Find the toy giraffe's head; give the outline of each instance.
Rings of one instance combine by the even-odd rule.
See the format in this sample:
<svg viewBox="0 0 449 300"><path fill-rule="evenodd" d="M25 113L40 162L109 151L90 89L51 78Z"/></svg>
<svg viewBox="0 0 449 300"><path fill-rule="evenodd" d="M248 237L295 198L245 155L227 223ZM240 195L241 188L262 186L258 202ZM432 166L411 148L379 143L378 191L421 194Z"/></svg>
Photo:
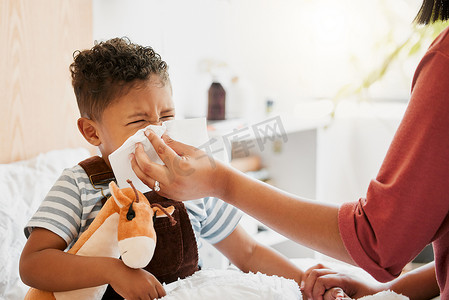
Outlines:
<svg viewBox="0 0 449 300"><path fill-rule="evenodd" d="M156 245L156 234L153 226L153 222L156 217L169 217L172 223L177 223L171 216L174 210L173 205L165 209L158 205L151 205L143 194L135 189L130 180L128 182L132 188L119 189L113 180L109 185L112 196L119 209L118 240L119 251L123 261L126 265L132 268L143 268L149 263L154 253Z"/></svg>

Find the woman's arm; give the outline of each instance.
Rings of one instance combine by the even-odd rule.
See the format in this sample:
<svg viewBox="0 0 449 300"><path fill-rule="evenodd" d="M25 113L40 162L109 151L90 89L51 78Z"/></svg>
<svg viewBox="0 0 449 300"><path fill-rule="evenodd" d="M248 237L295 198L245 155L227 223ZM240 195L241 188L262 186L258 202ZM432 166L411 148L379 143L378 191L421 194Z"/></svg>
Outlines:
<svg viewBox="0 0 449 300"><path fill-rule="evenodd" d="M209 157L206 153L195 148L175 141L165 135L163 140L149 129L146 133L165 165L152 163L141 147L137 146L135 153L131 158L133 169L138 177L149 187L153 187L156 179L159 183L161 190L157 193L170 198L180 200L188 200L208 196L215 196L241 209L291 239L311 248L336 258L350 263L354 263L344 247L338 228L338 210L337 206L306 200L281 191L273 187L249 177L244 174Z"/></svg>
<svg viewBox="0 0 449 300"><path fill-rule="evenodd" d="M354 263L345 248L339 232L338 223L338 207L334 205L321 203L319 202L300 198L282 191L267 184L251 178L240 172L231 168L224 168L222 176L226 178L227 185L222 189L221 199L241 209L285 236L305 246L338 259L350 263Z"/></svg>
<svg viewBox="0 0 449 300"><path fill-rule="evenodd" d="M436 279L435 266L435 261L425 265L402 275L396 279L388 283L384 283L384 290L390 289L398 293L408 296L412 300L421 300L434 298L440 294L439 286Z"/></svg>
<svg viewBox="0 0 449 300"><path fill-rule="evenodd" d="M302 279L303 272L292 263L285 257L272 249L258 243L246 233L244 229L239 224L228 237L213 245L222 253L237 267L244 272L260 272L269 275L276 275L295 280L299 285Z"/></svg>

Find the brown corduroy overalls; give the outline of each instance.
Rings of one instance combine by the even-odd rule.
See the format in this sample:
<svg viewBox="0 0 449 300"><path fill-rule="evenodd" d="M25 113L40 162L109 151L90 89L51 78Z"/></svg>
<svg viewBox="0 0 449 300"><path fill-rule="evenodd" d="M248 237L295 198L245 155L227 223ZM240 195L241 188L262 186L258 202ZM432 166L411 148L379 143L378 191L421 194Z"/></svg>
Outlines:
<svg viewBox="0 0 449 300"><path fill-rule="evenodd" d="M154 224L157 237L157 242L155 251L152 260L144 269L152 274L162 283L170 283L180 278L184 278L191 275L198 270L198 249L194 233L185 207L183 203L165 198L152 191L144 194L151 204L157 203L165 207L173 205L175 210L172 216L177 221L176 225L172 226L168 218L157 218ZM78 163L86 172L95 189L99 184L106 184L115 179L114 175L111 169L100 156L95 156ZM123 299L109 285L102 299ZM104 205L106 198L102 200Z"/></svg>

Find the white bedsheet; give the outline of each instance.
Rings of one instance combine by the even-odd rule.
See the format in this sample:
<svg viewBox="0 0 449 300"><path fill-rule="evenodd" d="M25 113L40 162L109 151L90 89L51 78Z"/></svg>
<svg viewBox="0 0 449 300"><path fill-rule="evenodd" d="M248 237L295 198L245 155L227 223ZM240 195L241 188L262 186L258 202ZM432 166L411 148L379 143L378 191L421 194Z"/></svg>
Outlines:
<svg viewBox="0 0 449 300"><path fill-rule="evenodd" d="M71 149L57 150L42 154L33 159L25 161L21 161L9 164L0 164L0 285L0 299L10 300L23 299L28 288L21 281L19 275L18 266L20 255L26 240L23 230L31 215L35 212L49 190L61 173L64 168L73 166L90 155L88 150L81 148Z"/></svg>
<svg viewBox="0 0 449 300"><path fill-rule="evenodd" d="M28 289L20 280L18 269L19 258L26 240L22 230L64 168L72 166L91 155L85 148L52 151L38 156L34 159L8 164L0 164L0 300L15 300L22 299ZM293 280L289 280L275 276L267 276L259 273L255 274L251 273L246 274L236 270L215 270L207 269L198 272L190 277L165 286L168 295L163 300L215 299L277 299L282 300L301 299L298 286ZM402 300L407 298L389 292L385 292L374 296L370 296L363 300L385 299ZM304 270L318 261L307 259L292 261ZM370 276L357 269L364 276ZM356 270L351 267L345 271ZM338 264L340 270L343 265Z"/></svg>
<svg viewBox="0 0 449 300"><path fill-rule="evenodd" d="M295 281L276 276L269 276L259 273L244 273L240 271L231 269L225 270L206 269L197 272L186 279L177 281L165 286L167 295L161 299L166 300L200 300L204 299L225 300L234 299L257 300L298 300L302 299L299 287Z"/></svg>
<svg viewBox="0 0 449 300"><path fill-rule="evenodd" d="M269 276L259 273L244 273L240 271L232 269L225 270L205 269L197 272L189 277L164 286L167 294L162 300L239 300L243 299L248 300L302 300L302 295L295 281L276 276ZM390 291L384 291L374 295L366 296L359 299L361 300L408 300L409 298ZM305 259L299 263L308 264L311 260ZM354 267L346 270L354 270L359 273ZM346 266L341 265L344 269Z"/></svg>

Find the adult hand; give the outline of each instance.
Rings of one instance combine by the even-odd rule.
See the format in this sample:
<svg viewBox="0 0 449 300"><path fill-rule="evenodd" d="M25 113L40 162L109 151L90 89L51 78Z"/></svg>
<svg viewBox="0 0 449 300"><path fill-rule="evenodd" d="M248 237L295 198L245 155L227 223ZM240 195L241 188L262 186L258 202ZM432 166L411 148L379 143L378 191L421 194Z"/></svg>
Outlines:
<svg viewBox="0 0 449 300"><path fill-rule="evenodd" d="M351 298L358 298L366 295L373 294L377 292L376 288L365 283L363 280L349 274L346 274L332 270L321 264L318 264L305 271L304 276L304 281L301 285L303 291L307 298L316 300L333 299L332 297L342 296L342 299ZM346 294L343 297L339 291L335 290L329 293L330 290L337 287ZM330 297L332 298L325 298Z"/></svg>
<svg viewBox="0 0 449 300"><path fill-rule="evenodd" d="M203 151L191 146L175 141L165 134L161 138L152 131L148 129L145 134L151 143L165 165L162 165L152 162L144 151L143 146L139 143L135 149L135 153L131 158L132 168L139 179L149 187L154 189L155 181L158 181L160 189L157 193L165 197L177 200L189 200L196 199L208 196L219 196L219 193L226 184L225 180L223 175L227 168L225 165L209 156Z"/></svg>

